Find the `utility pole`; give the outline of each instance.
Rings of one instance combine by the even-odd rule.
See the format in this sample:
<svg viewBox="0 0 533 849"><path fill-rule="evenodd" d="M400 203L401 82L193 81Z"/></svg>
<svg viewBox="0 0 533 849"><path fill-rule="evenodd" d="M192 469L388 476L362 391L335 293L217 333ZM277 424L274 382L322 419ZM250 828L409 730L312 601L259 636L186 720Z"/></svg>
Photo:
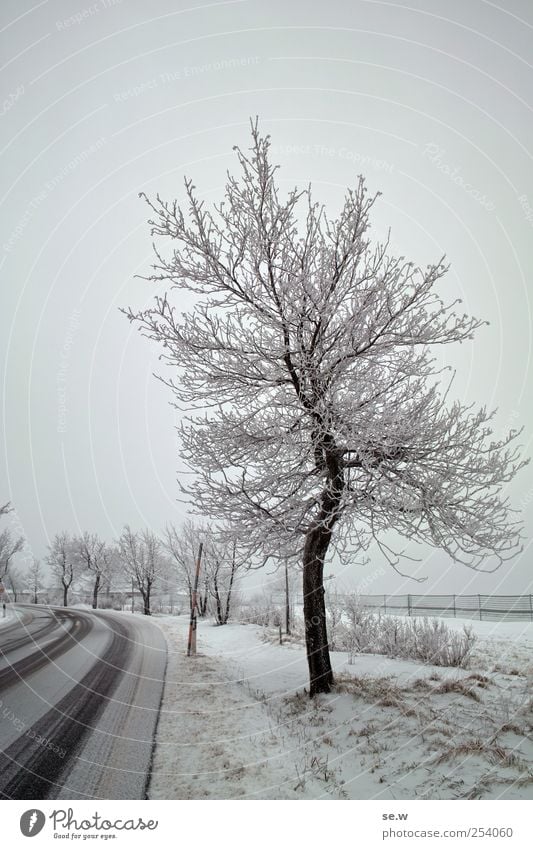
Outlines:
<svg viewBox="0 0 533 849"><path fill-rule="evenodd" d="M203 542L200 542L196 564L195 578L191 603L191 614L188 639L187 656L196 655L196 640L197 618L196 612L197 606L197 595L199 580L201 560L203 548Z"/></svg>

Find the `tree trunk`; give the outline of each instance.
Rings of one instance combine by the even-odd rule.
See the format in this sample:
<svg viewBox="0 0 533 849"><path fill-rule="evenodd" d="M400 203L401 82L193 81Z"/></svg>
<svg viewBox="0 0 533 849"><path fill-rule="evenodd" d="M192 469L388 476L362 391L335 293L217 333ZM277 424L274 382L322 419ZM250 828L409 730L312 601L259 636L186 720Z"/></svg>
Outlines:
<svg viewBox="0 0 533 849"><path fill-rule="evenodd" d="M223 624L227 624L229 618L231 606L231 598L232 592L236 569L236 543L234 542L233 546L232 561L229 585L226 600Z"/></svg>
<svg viewBox="0 0 533 849"><path fill-rule="evenodd" d="M213 593L215 598L216 606L216 619L217 625L223 624L222 617L222 609L221 600L218 588L217 571L214 572L213 579ZM217 567L218 570L218 564Z"/></svg>
<svg viewBox="0 0 533 849"><path fill-rule="evenodd" d="M144 610L143 609L144 615L151 615L150 604L150 596L151 588L149 585L146 590L142 594L143 598Z"/></svg>
<svg viewBox="0 0 533 849"><path fill-rule="evenodd" d="M93 590L92 608L97 610L98 599L98 595L100 586L100 582L101 578L99 574L96 574Z"/></svg>
<svg viewBox="0 0 533 849"><path fill-rule="evenodd" d="M323 582L324 559L330 542L331 532L327 527L320 526L308 532L305 542L303 557L303 579L304 613L307 655L310 677L310 697L320 693L328 693L333 683L333 677L329 655Z"/></svg>
<svg viewBox="0 0 533 849"><path fill-rule="evenodd" d="M66 607L68 606L68 587L67 585L63 585L63 606Z"/></svg>
<svg viewBox="0 0 533 849"><path fill-rule="evenodd" d="M206 616L209 597L209 590L207 578L204 584L204 588L202 592L198 593L197 598L197 608L199 614L202 618Z"/></svg>

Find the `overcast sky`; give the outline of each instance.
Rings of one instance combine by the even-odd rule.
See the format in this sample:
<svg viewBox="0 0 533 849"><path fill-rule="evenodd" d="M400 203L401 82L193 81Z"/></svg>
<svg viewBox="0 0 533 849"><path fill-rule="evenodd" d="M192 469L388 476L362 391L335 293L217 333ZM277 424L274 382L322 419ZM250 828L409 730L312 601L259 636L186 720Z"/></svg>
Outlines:
<svg viewBox="0 0 533 849"><path fill-rule="evenodd" d="M133 276L150 272L151 242L139 190L171 198L180 193L183 173L190 175L208 200L220 198L227 168L235 163L232 144L248 145L249 116L259 115L264 131L270 132L283 186L313 182L315 193L335 214L346 186L365 173L369 189L383 193L373 219L377 236L391 226L393 246L417 263L426 264L446 253L453 269L441 284L445 298L462 297L467 311L490 322L470 345L442 352L457 371L454 394L461 399L497 407L496 434L524 425L524 451L531 454L531 282L533 231L533 5L527 0L495 2L451 0L331 0L327 2L239 0L211 3L127 0L94 2L3 0L1 7L2 86L1 127L2 132L0 353L2 410L0 472L0 501L11 499L30 551L43 558L48 540L59 530L93 530L112 540L125 523L157 529L184 516L185 507L177 502L178 451L168 390L152 378L159 352L118 312L121 305L143 306L153 295L152 287ZM342 582L372 592L530 592L532 583L533 469L527 468L509 490L517 508L523 510L528 538L526 551L494 575L477 575L437 553L422 552L423 562L408 568L428 579L422 586L398 577L376 553L367 567L336 571Z"/></svg>

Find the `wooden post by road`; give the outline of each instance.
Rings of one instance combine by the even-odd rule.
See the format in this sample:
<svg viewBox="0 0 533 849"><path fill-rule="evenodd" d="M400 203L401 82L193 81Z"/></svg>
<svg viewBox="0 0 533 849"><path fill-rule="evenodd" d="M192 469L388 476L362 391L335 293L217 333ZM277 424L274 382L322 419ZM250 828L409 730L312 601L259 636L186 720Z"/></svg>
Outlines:
<svg viewBox="0 0 533 849"><path fill-rule="evenodd" d="M187 656L196 655L196 640L197 618L196 614L197 602L197 595L199 580L201 560L203 548L203 542L200 542L196 566L195 578L191 604L191 614L188 639Z"/></svg>

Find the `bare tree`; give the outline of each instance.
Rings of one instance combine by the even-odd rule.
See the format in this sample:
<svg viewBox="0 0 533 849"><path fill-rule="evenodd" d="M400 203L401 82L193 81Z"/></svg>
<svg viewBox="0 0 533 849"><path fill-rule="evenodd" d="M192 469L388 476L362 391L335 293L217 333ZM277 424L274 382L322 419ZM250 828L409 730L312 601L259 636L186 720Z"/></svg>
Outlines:
<svg viewBox="0 0 533 849"><path fill-rule="evenodd" d="M209 211L190 179L185 179L186 209L158 198L150 202L152 235L171 239L170 253L158 246L151 281L193 293L193 307L184 315L182 301L163 291L148 310L125 312L146 336L162 344L162 358L177 376L160 378L173 390L176 405L189 410L180 427L181 455L196 477L186 491L203 514L229 523L262 554L298 555L302 561L305 626L311 693L328 692L333 680L329 657L322 573L326 556L364 550L374 541L396 569L400 553L390 540L392 532L442 549L455 560L479 570L486 558L494 558L494 568L521 549L521 533L502 490L522 465L513 432L500 441L492 439L491 414L447 399L451 387L442 388L431 347L469 340L482 322L456 312L456 303L444 304L436 286L448 269L443 260L424 269L391 254L389 242L370 244L369 216L377 196L369 197L362 177L348 192L337 220L330 219L308 189L280 196L269 154L270 138L261 137L255 122L250 152L237 149L240 177L228 176L224 200Z"/></svg>
<svg viewBox="0 0 533 849"><path fill-rule="evenodd" d="M161 542L154 533L146 529L138 533L133 532L130 527L126 525L121 536L118 541L120 556L125 572L138 588L143 598L143 611L145 615L151 615L151 596L154 583L163 576L167 568L167 563L161 554Z"/></svg>
<svg viewBox="0 0 533 849"><path fill-rule="evenodd" d="M81 535L73 538L73 548L81 566L85 570L92 576L93 583L92 594L92 609L98 608L98 595L110 564L111 552L106 543L96 534L92 534L85 532Z"/></svg>
<svg viewBox="0 0 533 849"><path fill-rule="evenodd" d="M175 568L179 588L184 590L188 596L190 612L192 610L196 563L200 541L204 542L212 535L209 527L201 523L196 523L191 520L186 520L180 529L170 523L165 527L162 544ZM201 571L201 577L197 594L197 612L200 617L204 617L207 612L210 593L210 571L206 568L205 547Z"/></svg>
<svg viewBox="0 0 533 849"><path fill-rule="evenodd" d="M118 588L122 589L123 578L124 572L119 549L117 545L107 543L105 547L104 556L105 563L102 573L102 580L99 589L99 598L103 592L105 599L104 603L107 607L111 605L111 598L112 590Z"/></svg>
<svg viewBox="0 0 533 849"><path fill-rule="evenodd" d="M163 537L163 546L169 554L176 569L179 583L187 593L191 612L193 601L193 589L195 580L196 564L200 541L203 545L200 581L196 601L198 615L202 617L212 610L218 625L226 624L229 618L234 597L238 575L243 566L244 562L237 540L220 533L221 530L207 524L187 520L180 529L171 524L166 525Z"/></svg>
<svg viewBox="0 0 533 849"><path fill-rule="evenodd" d="M23 549L25 540L23 536L14 537L10 529L8 528L0 532L0 581L6 580L13 569L12 562L15 555ZM0 517L14 511L9 501L5 504L0 506Z"/></svg>
<svg viewBox="0 0 533 849"><path fill-rule="evenodd" d="M72 539L67 532L62 532L55 535L51 545L47 546L49 552L46 558L46 562L50 565L53 576L59 583L62 588L63 594L63 607L68 606L68 595L74 579L73 555L74 555Z"/></svg>
<svg viewBox="0 0 533 849"><path fill-rule="evenodd" d="M24 583L31 595L32 603L34 604L38 604L39 596L44 591L43 582L44 577L40 560L34 557L32 563L26 569L24 576Z"/></svg>
<svg viewBox="0 0 533 849"><path fill-rule="evenodd" d="M19 565L11 564L4 578L4 580L8 585L10 589L10 594L13 602L17 602L19 594L24 589L24 576Z"/></svg>
<svg viewBox="0 0 533 849"><path fill-rule="evenodd" d="M14 556L23 549L24 543L24 539L22 536L14 539L9 529L6 529L0 533L0 581L9 573L11 563Z"/></svg>
<svg viewBox="0 0 533 849"><path fill-rule="evenodd" d="M234 598L238 574L244 564L235 539L221 543L213 534L204 549L205 553L206 569L209 576L208 585L213 603L213 610L217 625L227 624L231 611L231 605Z"/></svg>

